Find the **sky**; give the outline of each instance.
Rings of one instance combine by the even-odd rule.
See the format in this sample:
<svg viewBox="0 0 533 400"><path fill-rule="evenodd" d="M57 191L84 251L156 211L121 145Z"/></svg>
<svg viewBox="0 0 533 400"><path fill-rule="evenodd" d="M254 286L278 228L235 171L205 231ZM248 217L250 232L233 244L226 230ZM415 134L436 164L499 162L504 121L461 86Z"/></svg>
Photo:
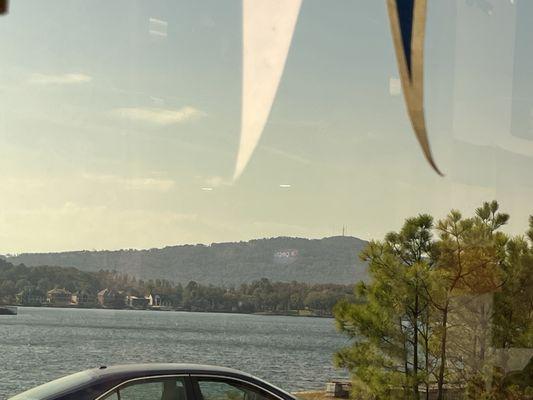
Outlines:
<svg viewBox="0 0 533 400"><path fill-rule="evenodd" d="M529 74L533 61L533 28L525 18L533 7L529 1L465 1L429 2L425 62L425 100L427 125L435 159L446 177L439 177L426 163L410 127L400 89L384 0L302 0L282 73L260 138L241 174L234 180L242 122L252 114L246 103L255 97L243 95L243 0L126 1L32 0L11 3L9 15L0 17L0 233L0 254L90 249L149 248L178 244L234 241L276 236L325 237L345 233L365 239L378 239L391 230L398 230L406 217L427 212L441 219L452 207L470 215L481 202L496 199L512 217L505 231L518 235L526 230L528 215L533 214L533 84Z"/></svg>

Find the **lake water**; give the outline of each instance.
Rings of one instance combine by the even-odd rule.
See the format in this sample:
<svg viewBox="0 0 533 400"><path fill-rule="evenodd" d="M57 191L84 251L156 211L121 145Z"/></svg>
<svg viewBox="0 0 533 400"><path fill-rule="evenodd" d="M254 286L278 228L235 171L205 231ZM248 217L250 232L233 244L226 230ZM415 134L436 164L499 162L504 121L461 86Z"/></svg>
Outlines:
<svg viewBox="0 0 533 400"><path fill-rule="evenodd" d="M44 308L19 308L19 314L15 316L0 316L0 400L23 390L73 372L102 365L138 362L185 362L211 364L233 367L253 374L290 391L305 389L322 388L328 379L345 376L344 371L333 368L332 357L335 350L347 344L347 340L335 331L333 319L203 313Z"/></svg>

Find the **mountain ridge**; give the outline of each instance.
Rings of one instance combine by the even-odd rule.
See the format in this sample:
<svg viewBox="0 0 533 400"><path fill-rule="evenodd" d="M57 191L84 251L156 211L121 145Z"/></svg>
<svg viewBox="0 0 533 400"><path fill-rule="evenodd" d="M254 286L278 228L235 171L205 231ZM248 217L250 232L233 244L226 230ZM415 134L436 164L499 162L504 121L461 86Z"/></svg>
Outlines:
<svg viewBox="0 0 533 400"><path fill-rule="evenodd" d="M349 236L334 236L320 239L310 239L294 237L280 237L257 239L247 241L189 245L179 245L141 250L89 250L43 253L25 253L5 257L10 262L16 264L22 263L28 266L48 265L77 268L83 271L113 270L130 274L142 279L166 279L177 282L195 281L202 284L229 285L239 284L266 277L274 281L295 281L311 283L353 283L367 279L367 265L359 259L358 255L368 242L358 238Z"/></svg>

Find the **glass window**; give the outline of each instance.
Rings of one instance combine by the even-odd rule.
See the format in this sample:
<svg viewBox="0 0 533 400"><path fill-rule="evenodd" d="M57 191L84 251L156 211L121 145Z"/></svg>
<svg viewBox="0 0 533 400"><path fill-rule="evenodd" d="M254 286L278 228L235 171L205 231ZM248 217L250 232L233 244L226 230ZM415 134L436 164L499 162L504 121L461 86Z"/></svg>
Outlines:
<svg viewBox="0 0 533 400"><path fill-rule="evenodd" d="M95 381L110 370L53 379L103 365L183 362L227 366L255 375L309 400L332 395L369 399L516 399L533 393L533 0L92 0L0 0L0 400L42 385L16 399L54 398L57 393L79 400L96 398L124 381ZM184 388L143 372L142 377L112 394L117 399L185 397ZM267 395L230 382L207 380L208 371L196 368L203 400L262 398ZM162 376L182 375L180 368L167 370Z"/></svg>
<svg viewBox="0 0 533 400"><path fill-rule="evenodd" d="M202 380L204 379L198 381L199 390L201 394L201 400L274 400L274 397L266 394L258 389L237 382L225 380Z"/></svg>
<svg viewBox="0 0 533 400"><path fill-rule="evenodd" d="M149 379L141 381L135 381L119 388L114 392L104 399L108 400L113 400L117 399L122 400L186 400L185 387L182 379L171 378L169 379Z"/></svg>

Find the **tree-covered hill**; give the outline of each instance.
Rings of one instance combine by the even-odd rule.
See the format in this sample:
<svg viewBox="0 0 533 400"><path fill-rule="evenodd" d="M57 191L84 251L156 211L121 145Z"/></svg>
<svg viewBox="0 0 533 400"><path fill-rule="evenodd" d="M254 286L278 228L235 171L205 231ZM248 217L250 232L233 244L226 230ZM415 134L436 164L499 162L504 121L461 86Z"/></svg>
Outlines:
<svg viewBox="0 0 533 400"><path fill-rule="evenodd" d="M7 257L8 261L17 264L22 263L28 266L49 265L78 268L83 271L115 270L144 279L166 279L177 282L195 281L199 283L219 285L235 285L263 278L284 282L294 281L312 283L354 283L367 278L367 267L358 257L366 242L354 237L337 236L321 239L310 239L281 237L234 243L216 243L209 245L189 245L171 246L160 249L103 251L80 251L53 253L30 253Z"/></svg>
<svg viewBox="0 0 533 400"><path fill-rule="evenodd" d="M47 291L56 287L61 288L66 288L73 292L84 289L88 289L94 291L98 289L101 285L97 275L93 273L84 272L72 267L64 268L56 266L46 266L30 267L23 265L14 265L0 258L0 299L7 295L13 296L22 290L29 287L39 290L45 294Z"/></svg>

